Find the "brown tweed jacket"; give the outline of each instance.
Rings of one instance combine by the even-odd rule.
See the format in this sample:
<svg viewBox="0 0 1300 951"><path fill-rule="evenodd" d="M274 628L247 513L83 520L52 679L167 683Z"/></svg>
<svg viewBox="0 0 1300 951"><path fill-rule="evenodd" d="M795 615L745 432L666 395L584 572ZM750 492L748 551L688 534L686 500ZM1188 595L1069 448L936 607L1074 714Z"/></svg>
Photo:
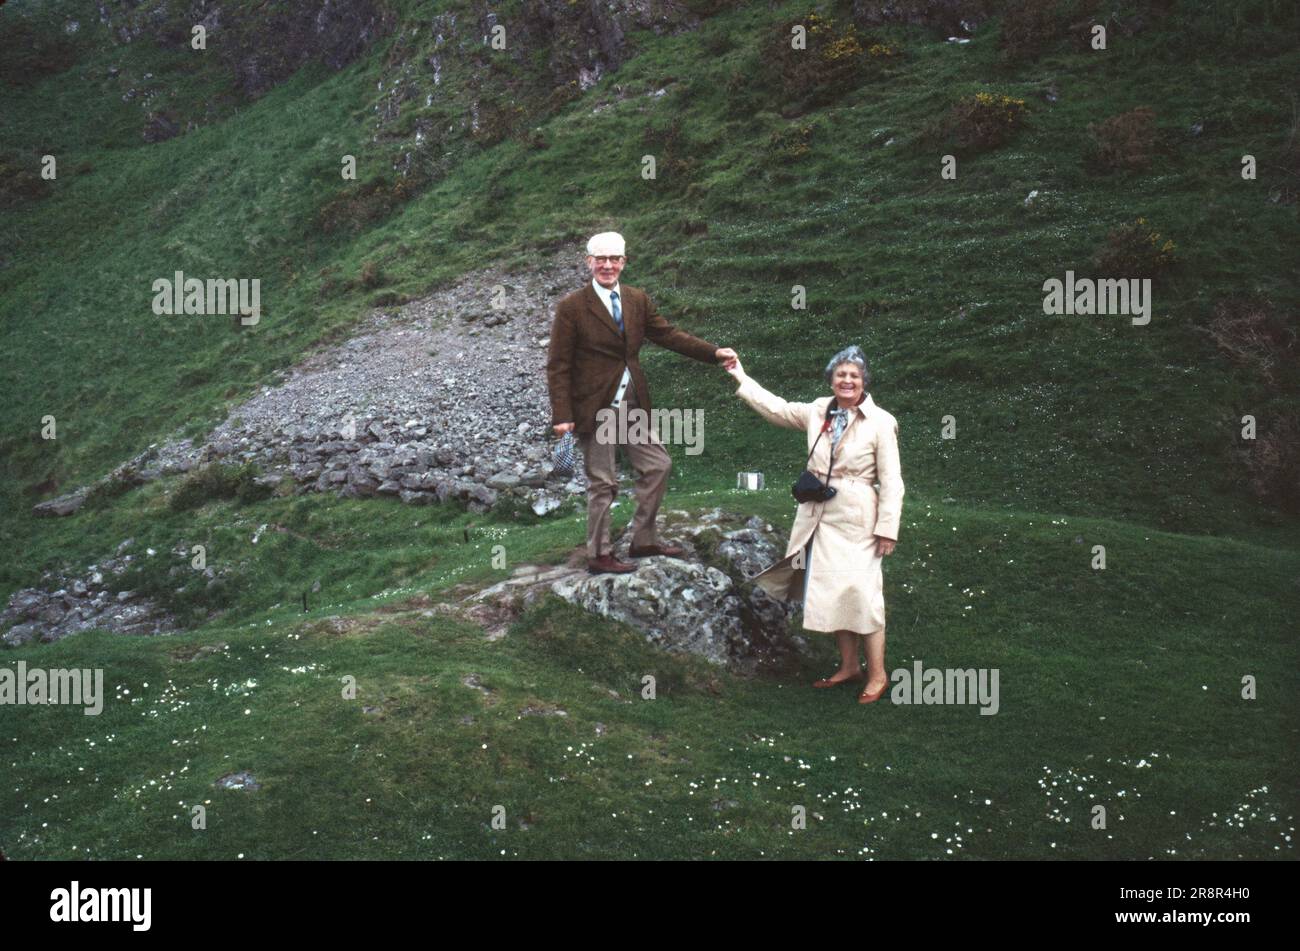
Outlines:
<svg viewBox="0 0 1300 951"><path fill-rule="evenodd" d="M626 334L619 333L618 326L589 281L582 289L563 298L557 306L550 338L547 370L553 425L574 421L576 434L595 432L597 411L613 401L625 364L629 370L639 405L648 412L652 409L648 385L637 356L646 337L661 346L705 363L716 364L716 346L674 327L659 314L649 296L639 289L619 282L619 293Z"/></svg>

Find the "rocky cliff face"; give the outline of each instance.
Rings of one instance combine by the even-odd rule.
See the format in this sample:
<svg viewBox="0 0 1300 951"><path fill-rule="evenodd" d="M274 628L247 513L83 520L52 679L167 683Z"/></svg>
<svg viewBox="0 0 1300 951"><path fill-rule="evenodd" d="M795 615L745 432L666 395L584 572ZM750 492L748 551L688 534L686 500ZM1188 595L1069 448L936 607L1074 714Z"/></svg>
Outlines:
<svg viewBox="0 0 1300 951"><path fill-rule="evenodd" d="M517 56L522 57L539 48L546 51L550 83L557 87L576 81L583 90L607 73L617 70L632 52L626 36L632 31L646 29L661 35L698 27L699 19L685 3L666 0L633 0L629 2L598 2L572 3L567 0L543 0L527 4L518 26ZM485 25L493 14L485 14L482 21Z"/></svg>
<svg viewBox="0 0 1300 951"><path fill-rule="evenodd" d="M684 3L654 0L650 2L538 0L524 4L516 16L503 17L485 2L453 3L426 23L403 24L387 57L385 74L376 97L374 141L397 141L398 156L393 168L404 176L439 175L448 155L467 140L487 147L510 135L523 135L577 98L636 53L628 36L641 29L666 34L696 28L700 18ZM490 42L500 27L505 48L493 49Z"/></svg>
<svg viewBox="0 0 1300 951"><path fill-rule="evenodd" d="M203 25L208 35L208 51L219 58L233 74L237 86L248 98L258 97L311 61L316 60L338 70L352 62L375 40L390 32L396 21L394 14L376 0L294 0L256 5L231 3L227 0L100 0L98 10L101 21L109 26L118 43L130 44L147 35L166 49L189 50L194 26Z"/></svg>

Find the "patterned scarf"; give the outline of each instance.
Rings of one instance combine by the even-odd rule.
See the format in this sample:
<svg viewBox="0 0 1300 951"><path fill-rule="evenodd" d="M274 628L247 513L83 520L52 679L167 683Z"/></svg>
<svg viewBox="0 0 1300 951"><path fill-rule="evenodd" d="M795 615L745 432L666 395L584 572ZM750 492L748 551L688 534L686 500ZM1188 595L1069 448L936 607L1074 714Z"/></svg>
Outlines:
<svg viewBox="0 0 1300 951"><path fill-rule="evenodd" d="M832 452L834 451L848 424L850 410L842 409L836 403L830 411L832 419ZM865 401L866 393L864 392L855 407Z"/></svg>

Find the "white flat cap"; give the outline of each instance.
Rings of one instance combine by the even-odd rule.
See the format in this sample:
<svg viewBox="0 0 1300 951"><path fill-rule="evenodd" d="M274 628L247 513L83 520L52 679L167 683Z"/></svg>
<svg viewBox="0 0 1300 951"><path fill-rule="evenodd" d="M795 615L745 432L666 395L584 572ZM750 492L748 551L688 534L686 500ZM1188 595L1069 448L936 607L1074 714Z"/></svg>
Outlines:
<svg viewBox="0 0 1300 951"><path fill-rule="evenodd" d="M616 255L621 256L625 254L625 243L622 235L613 231L596 234L587 241L586 252L591 255Z"/></svg>

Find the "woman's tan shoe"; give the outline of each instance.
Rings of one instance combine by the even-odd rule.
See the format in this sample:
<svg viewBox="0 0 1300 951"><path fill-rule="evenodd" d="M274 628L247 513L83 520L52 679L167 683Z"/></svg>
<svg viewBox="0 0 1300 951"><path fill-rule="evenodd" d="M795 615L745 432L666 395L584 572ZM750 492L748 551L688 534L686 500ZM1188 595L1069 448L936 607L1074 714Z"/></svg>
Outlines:
<svg viewBox="0 0 1300 951"><path fill-rule="evenodd" d="M824 689L839 686L846 683L862 681L865 677L864 673L860 672L856 674L841 680L833 680L829 678L821 679L814 682L813 687L819 689Z"/></svg>
<svg viewBox="0 0 1300 951"><path fill-rule="evenodd" d="M873 694L865 690L860 694L858 703L863 704L871 703L880 699L886 691L889 685L888 678L883 685Z"/></svg>

